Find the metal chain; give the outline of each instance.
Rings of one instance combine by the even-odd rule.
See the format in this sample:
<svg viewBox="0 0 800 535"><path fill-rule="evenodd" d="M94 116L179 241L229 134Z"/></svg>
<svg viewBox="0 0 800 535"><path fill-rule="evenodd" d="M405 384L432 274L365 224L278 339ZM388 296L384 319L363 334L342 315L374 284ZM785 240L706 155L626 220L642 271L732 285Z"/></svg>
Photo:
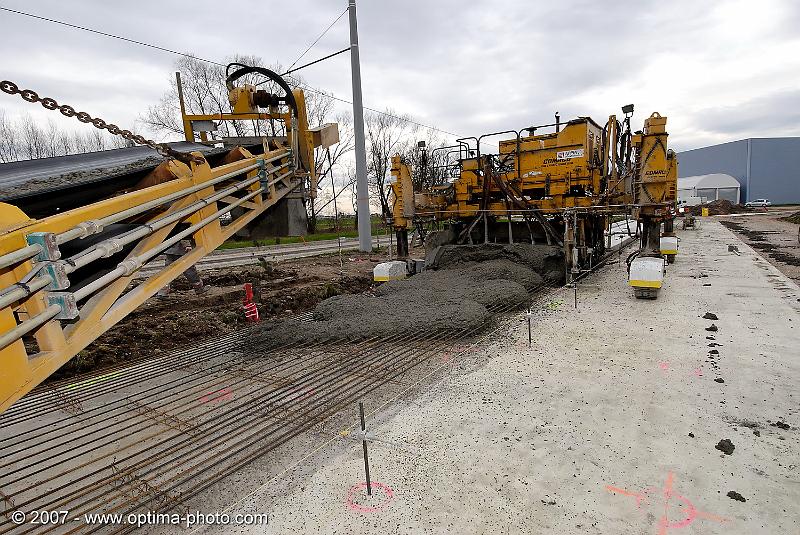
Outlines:
<svg viewBox="0 0 800 535"><path fill-rule="evenodd" d="M117 125L109 123L98 117L93 119L87 112L78 112L72 107L68 105L59 105L54 99L47 97L40 97L35 91L28 89L20 90L16 83L3 79L0 83L0 90L11 95L19 94L22 99L31 103L40 103L45 109L53 111L57 110L66 117L74 117L82 123L90 124L101 130L105 130L114 135L118 135L134 143L150 147L165 158L173 158L185 163L202 163L206 160L202 158L191 154L174 150L165 143L159 143L149 140L126 129L120 129Z"/></svg>

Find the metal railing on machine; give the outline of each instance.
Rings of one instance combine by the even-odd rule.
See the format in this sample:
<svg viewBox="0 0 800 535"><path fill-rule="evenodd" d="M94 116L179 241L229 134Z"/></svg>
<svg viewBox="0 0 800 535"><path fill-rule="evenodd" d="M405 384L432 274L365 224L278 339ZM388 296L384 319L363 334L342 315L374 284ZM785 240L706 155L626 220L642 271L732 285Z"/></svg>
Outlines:
<svg viewBox="0 0 800 535"><path fill-rule="evenodd" d="M241 148L231 151L231 162L212 168L199 153L193 153L202 163L193 160L185 164L174 160L163 163L155 172L170 177L161 183L39 220L31 220L15 206L0 204L0 220L5 227L0 237L0 402L0 412L44 380L50 374L195 262L210 252L298 186L293 150L282 148L256 156ZM126 292L134 274L147 262L181 241L192 238L196 246L173 263L158 270L140 284ZM100 259L121 259L110 271L98 273L75 290L70 292L70 276L83 267L91 271ZM97 242L63 259L61 246L68 243L73 248L90 235ZM108 238L99 233L117 223L125 224L125 231ZM231 213L230 222L223 226L219 218Z"/></svg>

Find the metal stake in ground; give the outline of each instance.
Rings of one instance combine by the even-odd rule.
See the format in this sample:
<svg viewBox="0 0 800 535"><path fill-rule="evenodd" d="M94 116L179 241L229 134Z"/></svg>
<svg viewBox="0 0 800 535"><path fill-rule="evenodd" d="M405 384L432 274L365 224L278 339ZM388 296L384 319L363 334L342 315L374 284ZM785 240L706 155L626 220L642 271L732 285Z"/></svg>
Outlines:
<svg viewBox="0 0 800 535"><path fill-rule="evenodd" d="M575 281L573 282L574 292L574 306L576 310L577 308L577 281Z"/></svg>
<svg viewBox="0 0 800 535"><path fill-rule="evenodd" d="M529 306L528 309L526 316L527 316L528 336L529 347L531 347L532 343L532 335L531 318L532 312L531 314L531 309Z"/></svg>
<svg viewBox="0 0 800 535"><path fill-rule="evenodd" d="M367 492L370 497L371 495L371 484L369 471L368 454L368 450L366 436L366 432L364 411L363 402L359 402L359 407L361 424L363 449L366 479Z"/></svg>

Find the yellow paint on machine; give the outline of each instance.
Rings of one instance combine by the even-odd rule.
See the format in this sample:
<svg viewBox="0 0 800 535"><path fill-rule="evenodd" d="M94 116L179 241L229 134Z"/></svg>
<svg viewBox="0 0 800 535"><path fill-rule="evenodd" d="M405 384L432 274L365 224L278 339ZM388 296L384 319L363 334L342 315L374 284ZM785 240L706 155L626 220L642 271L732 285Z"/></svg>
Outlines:
<svg viewBox="0 0 800 535"><path fill-rule="evenodd" d="M383 282L395 280L402 280L406 278L405 276L375 276L373 281L379 282Z"/></svg>
<svg viewBox="0 0 800 535"><path fill-rule="evenodd" d="M629 285L633 287L659 288L663 287L661 281L641 280L629 280Z"/></svg>
<svg viewBox="0 0 800 535"><path fill-rule="evenodd" d="M668 250L662 249L661 252L661 254L678 254L678 251L676 250Z"/></svg>

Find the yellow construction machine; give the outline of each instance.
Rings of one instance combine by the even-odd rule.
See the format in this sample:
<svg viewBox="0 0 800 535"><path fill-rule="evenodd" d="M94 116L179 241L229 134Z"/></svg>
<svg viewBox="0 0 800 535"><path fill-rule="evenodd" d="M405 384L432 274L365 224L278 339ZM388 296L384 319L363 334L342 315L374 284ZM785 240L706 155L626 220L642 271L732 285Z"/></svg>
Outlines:
<svg viewBox="0 0 800 535"><path fill-rule="evenodd" d="M0 203L0 413L154 294L294 190L308 188L312 196L317 189L313 148L338 142L338 132L335 123L309 129L303 91L291 88L282 77L267 69L232 64L227 80L232 110L230 114L186 115L181 97L182 118L187 141L194 141L198 128L200 141L208 141L206 134L212 121L265 120L281 122L285 136L260 139L255 147L220 147L212 165L201 152L181 153L164 144L157 144L81 113L78 119L147 145L169 158L133 183L123 177L110 183L118 186L97 199L99 189L94 183L84 185L73 208L62 211L58 192L47 191L53 203L37 210L52 209L47 217L32 217L13 204ZM131 285L139 268L183 239L191 239L196 246L175 262L154 271L139 284ZM0 89L74 117L75 110L28 90L19 90L14 82L2 81ZM246 74L258 74L276 83L284 94L272 94L249 85L237 86L236 81ZM80 205L80 197L92 200Z"/></svg>
<svg viewBox="0 0 800 535"><path fill-rule="evenodd" d="M663 280L664 256L672 260L677 252L677 241L672 228L676 198L677 157L667 146L666 118L654 113L646 119L642 131L631 132L630 121L633 105L623 107L624 119L620 122L613 114L602 127L586 116L562 123L557 113L555 123L461 139L455 145L434 149L427 160L438 163L413 170L399 155L392 159L392 223L397 235L399 253L407 252L408 230L417 229L424 235L432 226L440 231L426 237L429 246L451 243L523 242L563 247L565 262L565 278L570 281L601 259L611 242L615 220L631 217L638 221L640 247L630 260L630 283L638 297L654 297ZM480 152L488 137L503 135L497 155ZM548 134L537 132L553 128ZM660 265L656 273L650 268Z"/></svg>

